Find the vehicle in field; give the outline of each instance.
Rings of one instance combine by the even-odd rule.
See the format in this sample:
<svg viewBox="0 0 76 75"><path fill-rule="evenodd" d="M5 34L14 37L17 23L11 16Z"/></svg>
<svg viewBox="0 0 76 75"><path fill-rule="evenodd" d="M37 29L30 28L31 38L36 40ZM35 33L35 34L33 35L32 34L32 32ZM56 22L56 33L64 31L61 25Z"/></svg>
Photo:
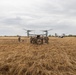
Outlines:
<svg viewBox="0 0 76 75"><path fill-rule="evenodd" d="M44 34L36 34L38 35L34 34L31 34L29 33L35 30L28 30L24 29L26 32L29 39L30 36L30 43L33 44L42 45L40 44L47 43L47 45L49 40L48 35L48 31L52 30L53 29L45 30L41 30L41 31L46 33Z"/></svg>
<svg viewBox="0 0 76 75"><path fill-rule="evenodd" d="M40 45L44 43L47 43L48 45L48 41L49 39L50 38L39 35L34 35L36 36L31 36L30 39L30 43Z"/></svg>

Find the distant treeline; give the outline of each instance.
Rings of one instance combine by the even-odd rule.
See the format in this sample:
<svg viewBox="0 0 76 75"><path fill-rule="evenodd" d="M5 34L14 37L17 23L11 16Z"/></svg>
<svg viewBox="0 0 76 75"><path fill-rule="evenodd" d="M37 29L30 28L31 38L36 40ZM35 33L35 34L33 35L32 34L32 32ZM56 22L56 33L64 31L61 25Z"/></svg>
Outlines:
<svg viewBox="0 0 76 75"><path fill-rule="evenodd" d="M76 37L76 35L68 34L70 35L64 35L64 37ZM49 35L49 37L58 37L54 35L53 35Z"/></svg>
<svg viewBox="0 0 76 75"><path fill-rule="evenodd" d="M76 35L70 35L72 34L65 36L67 37L76 37Z"/></svg>
<svg viewBox="0 0 76 75"><path fill-rule="evenodd" d="M1 37L19 37L21 35L13 36L3 35L5 36L0 36ZM21 37L25 37L27 36L23 36Z"/></svg>
<svg viewBox="0 0 76 75"><path fill-rule="evenodd" d="M70 35L63 35L61 36L68 37L76 37L76 35L68 34ZM19 37L20 35L13 36L3 35L5 36L0 36L1 37ZM49 35L49 37L59 37L54 35L53 35ZM20 36L23 37L28 37L26 36Z"/></svg>

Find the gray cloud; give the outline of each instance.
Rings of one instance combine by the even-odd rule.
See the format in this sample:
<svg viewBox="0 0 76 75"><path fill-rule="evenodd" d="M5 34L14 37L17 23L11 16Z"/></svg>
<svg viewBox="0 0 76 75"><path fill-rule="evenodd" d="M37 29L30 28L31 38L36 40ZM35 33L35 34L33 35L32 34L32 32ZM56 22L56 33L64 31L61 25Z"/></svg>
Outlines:
<svg viewBox="0 0 76 75"><path fill-rule="evenodd" d="M1 21L3 23L7 25L12 25L10 24L15 25L19 25L20 24L22 19L20 17L17 17L13 18L6 18Z"/></svg>
<svg viewBox="0 0 76 75"><path fill-rule="evenodd" d="M75 32L76 30L75 31L76 25L76 0L31 0L33 1L29 0L28 1L24 0L10 0L4 1L6 0L1 0L0 7L0 32L2 32L3 36L6 32L6 36L8 34L10 35L11 33L13 34L18 34L22 35L23 34L24 36L25 32L24 33L23 28L30 29L40 30L43 29L48 29L52 28L54 30L50 31L54 34L56 32L60 34L64 33L71 34L69 33L76 34ZM10 34L9 31L11 32Z"/></svg>

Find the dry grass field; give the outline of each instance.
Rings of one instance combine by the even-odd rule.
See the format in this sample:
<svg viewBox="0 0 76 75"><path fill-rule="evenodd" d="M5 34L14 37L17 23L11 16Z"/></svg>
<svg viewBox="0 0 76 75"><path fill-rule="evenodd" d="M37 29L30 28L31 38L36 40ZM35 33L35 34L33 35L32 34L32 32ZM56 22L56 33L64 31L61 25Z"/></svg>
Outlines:
<svg viewBox="0 0 76 75"><path fill-rule="evenodd" d="M76 75L76 38L74 37L70 38L72 37L60 38L50 38L49 40L49 44L37 45L31 44L29 43L29 39L27 38L22 38L25 40L21 42L18 42L17 37L0 37L0 75Z"/></svg>

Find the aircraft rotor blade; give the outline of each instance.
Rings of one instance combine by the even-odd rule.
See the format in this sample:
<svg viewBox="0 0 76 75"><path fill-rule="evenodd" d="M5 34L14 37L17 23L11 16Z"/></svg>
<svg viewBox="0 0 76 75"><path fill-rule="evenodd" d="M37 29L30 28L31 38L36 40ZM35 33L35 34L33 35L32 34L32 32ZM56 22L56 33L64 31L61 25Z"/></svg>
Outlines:
<svg viewBox="0 0 76 75"><path fill-rule="evenodd" d="M46 32L54 29L50 29L48 30L42 30L40 31Z"/></svg>
<svg viewBox="0 0 76 75"><path fill-rule="evenodd" d="M48 31L52 30L54 29L50 29Z"/></svg>
<svg viewBox="0 0 76 75"><path fill-rule="evenodd" d="M33 31L35 30L32 30L22 29L29 32Z"/></svg>
<svg viewBox="0 0 76 75"><path fill-rule="evenodd" d="M26 29L22 29L26 31L28 30Z"/></svg>

